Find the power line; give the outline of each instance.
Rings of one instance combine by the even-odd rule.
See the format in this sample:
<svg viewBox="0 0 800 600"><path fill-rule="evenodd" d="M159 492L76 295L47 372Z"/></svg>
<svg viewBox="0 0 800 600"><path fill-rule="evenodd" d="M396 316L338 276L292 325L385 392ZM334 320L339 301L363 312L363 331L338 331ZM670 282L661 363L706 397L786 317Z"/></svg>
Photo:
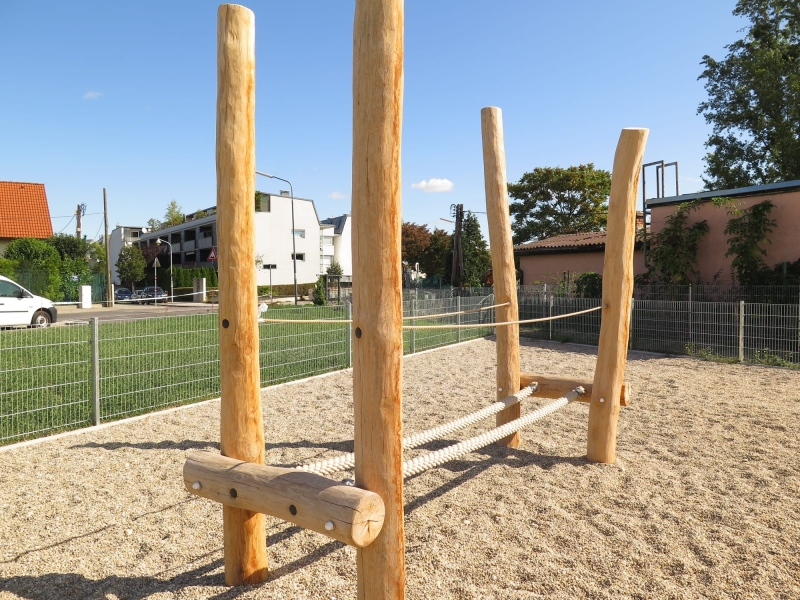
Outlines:
<svg viewBox="0 0 800 600"><path fill-rule="evenodd" d="M74 214L73 217L67 223L62 230L59 231L59 233L61 233L69 226L72 221L73 218L74 220Z"/></svg>

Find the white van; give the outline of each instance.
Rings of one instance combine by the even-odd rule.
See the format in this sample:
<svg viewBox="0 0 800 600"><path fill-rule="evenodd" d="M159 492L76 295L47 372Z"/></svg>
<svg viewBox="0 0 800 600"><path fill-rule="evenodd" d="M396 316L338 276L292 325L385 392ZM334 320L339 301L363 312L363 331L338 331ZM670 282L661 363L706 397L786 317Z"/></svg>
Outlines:
<svg viewBox="0 0 800 600"><path fill-rule="evenodd" d="M0 276L0 327L27 325L39 327L45 327L57 320L57 310L53 302L45 298L34 295L8 278Z"/></svg>

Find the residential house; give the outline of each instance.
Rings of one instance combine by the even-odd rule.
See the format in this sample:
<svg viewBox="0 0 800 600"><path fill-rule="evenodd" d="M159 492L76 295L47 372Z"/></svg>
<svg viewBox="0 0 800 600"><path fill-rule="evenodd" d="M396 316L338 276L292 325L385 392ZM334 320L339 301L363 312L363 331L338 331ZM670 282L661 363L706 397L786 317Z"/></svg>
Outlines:
<svg viewBox="0 0 800 600"><path fill-rule="evenodd" d="M526 285L541 283L552 284L570 279L575 274L590 272L602 274L607 235L605 231L559 235L515 246L514 253L519 259L519 266L523 274L521 284ZM634 274L645 273L642 233L644 226L644 213L638 210L636 225L638 233L634 251Z"/></svg>
<svg viewBox="0 0 800 600"><path fill-rule="evenodd" d="M32 238L45 239L53 235L50 213L44 184L36 183L0 181L0 254L2 254L9 242L15 239L28 237Z"/></svg>

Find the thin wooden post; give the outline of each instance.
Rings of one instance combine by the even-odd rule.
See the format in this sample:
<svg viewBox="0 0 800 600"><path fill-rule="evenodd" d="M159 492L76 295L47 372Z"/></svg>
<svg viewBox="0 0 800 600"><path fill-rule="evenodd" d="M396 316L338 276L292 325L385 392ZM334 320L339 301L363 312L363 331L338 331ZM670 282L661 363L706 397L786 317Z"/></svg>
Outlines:
<svg viewBox="0 0 800 600"><path fill-rule="evenodd" d="M619 401L625 370L630 322L630 310L633 288L633 255L635 240L635 219L638 183L645 146L649 130L642 128L622 129L615 154L608 211L607 238L604 260L602 300L603 308L595 376L589 411L587 457L591 462L615 463L617 428L620 405Z"/></svg>
<svg viewBox="0 0 800 600"><path fill-rule="evenodd" d="M381 495L385 506L385 520L381 532L371 545L357 550L358 598L397 600L405 598L405 576L402 459L402 371L403 337L402 333L401 182L400 160L403 86L403 32L404 12L402 0L356 0L354 25L352 205L353 221L353 313L355 332L353 366L355 473L356 485Z"/></svg>
<svg viewBox="0 0 800 600"><path fill-rule="evenodd" d="M509 303L497 308L497 322L518 320L518 303L507 187L506 164L501 110L495 106L481 109L481 120L486 198L495 298L495 304ZM497 382L497 398L502 399L519 391L520 369L519 325L496 327ZM497 414L495 423L500 426L520 416L520 404L516 403ZM498 441L499 446L517 447L521 440L518 432Z"/></svg>
<svg viewBox="0 0 800 600"><path fill-rule="evenodd" d="M264 438L260 396L259 351L256 274L254 265L255 243L253 200L255 192L255 129L254 125L255 87L255 42L254 15L249 9L236 5L223 4L219 7L217 39L218 81L216 139L218 261L219 267L219 319L221 404L221 453L225 456L257 464L264 464ZM235 507L223 506L225 580L228 585L252 584L266 581L267 574L265 515Z"/></svg>

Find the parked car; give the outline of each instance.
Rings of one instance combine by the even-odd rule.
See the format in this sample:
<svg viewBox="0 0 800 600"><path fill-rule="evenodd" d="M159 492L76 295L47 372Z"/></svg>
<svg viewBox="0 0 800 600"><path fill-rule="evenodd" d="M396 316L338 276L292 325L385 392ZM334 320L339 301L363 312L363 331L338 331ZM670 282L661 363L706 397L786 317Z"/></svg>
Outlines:
<svg viewBox="0 0 800 600"><path fill-rule="evenodd" d="M132 292L130 299L133 303L139 304L143 302L145 297L144 295L144 291L142 290L138 290Z"/></svg>
<svg viewBox="0 0 800 600"><path fill-rule="evenodd" d="M140 296L140 301L145 303L154 302L157 300L161 300L166 301L168 295L161 287L148 286L143 289Z"/></svg>
<svg viewBox="0 0 800 600"><path fill-rule="evenodd" d="M119 287L114 289L114 297L115 301L131 300L132 293L131 290L125 287Z"/></svg>
<svg viewBox="0 0 800 600"><path fill-rule="evenodd" d="M13 326L26 326L45 327L57 320L57 310L54 304L50 300L33 294L21 286L6 277L0 276L0 327Z"/></svg>

